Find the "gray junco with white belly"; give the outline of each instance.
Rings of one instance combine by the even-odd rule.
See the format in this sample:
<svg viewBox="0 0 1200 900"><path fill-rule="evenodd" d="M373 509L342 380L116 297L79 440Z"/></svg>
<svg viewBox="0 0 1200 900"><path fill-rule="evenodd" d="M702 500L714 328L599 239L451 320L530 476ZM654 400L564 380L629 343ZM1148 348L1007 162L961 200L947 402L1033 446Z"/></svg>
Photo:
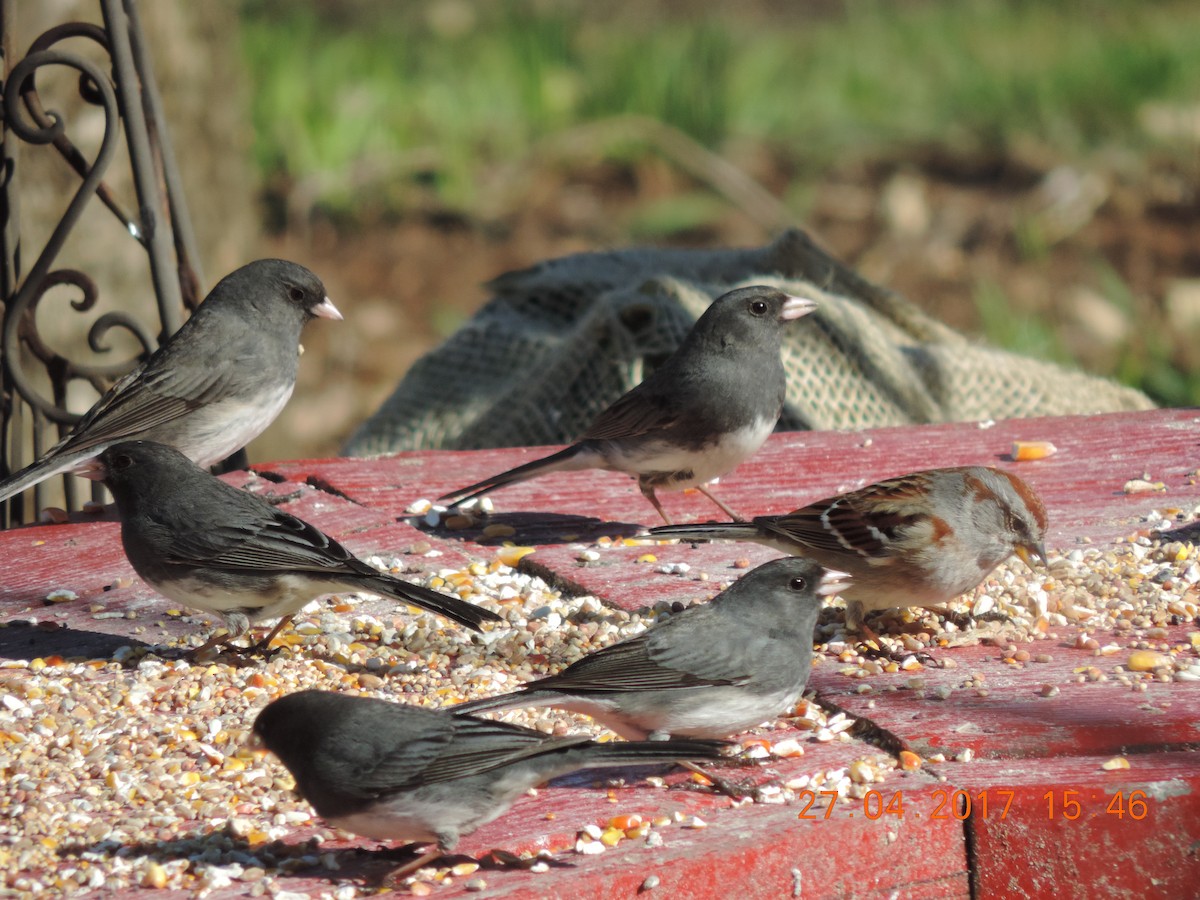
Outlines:
<svg viewBox="0 0 1200 900"><path fill-rule="evenodd" d="M528 683L512 693L464 703L450 709L457 714L547 705L586 714L626 739L664 739L670 737L721 738L740 732L793 710L810 675L814 631L823 596L844 590L846 576L804 558L786 557L753 569L708 603L694 605L635 636L584 657L557 674Z"/></svg>
<svg viewBox="0 0 1200 900"><path fill-rule="evenodd" d="M310 690L284 696L265 707L253 724L253 733L292 773L298 791L329 824L372 839L437 843L437 850L422 856L392 877L411 871L454 849L460 837L495 819L529 788L577 769L719 758L723 742L697 740L595 743L583 735L556 737L513 725L364 697Z"/></svg>
<svg viewBox="0 0 1200 900"><path fill-rule="evenodd" d="M245 446L273 421L289 399L296 380L301 329L314 317L342 319L320 280L304 266L282 260L264 259L243 266L221 280L182 327L145 361L114 384L78 422L73 431L38 460L0 483L0 502L52 476L71 470L117 442L134 439L152 440L175 447L202 467L213 465Z"/></svg>
<svg viewBox="0 0 1200 900"><path fill-rule="evenodd" d="M652 537L688 540L727 539L763 543L790 554L798 554L848 573L853 581L841 593L847 604L846 622L849 630L865 630L864 612L903 606L939 607L979 585L995 567L1015 552L1028 565L1035 557L1045 562L1044 538L1048 520L1043 502L1026 482L1009 472L980 465L927 470L890 479L841 495L821 500L784 515L759 516L747 523L714 523L651 528Z"/></svg>
<svg viewBox="0 0 1200 900"><path fill-rule="evenodd" d="M666 522L671 522L655 495L656 489L681 490L695 486L735 520L738 516L704 487L707 483L728 472L759 449L775 427L783 408L787 378L780 358L783 325L817 309L815 303L769 287L755 286L731 291L713 301L672 356L644 380L603 411L578 442L558 452L440 497L461 503L502 487L552 472L594 469L622 471L637 478L639 488Z"/></svg>
<svg viewBox="0 0 1200 900"><path fill-rule="evenodd" d="M196 655L245 633L253 621L282 617L270 634L251 650L264 649L277 632L313 598L340 590L375 593L437 613L477 631L483 621L499 621L498 615L465 601L382 573L356 558L338 542L311 525L207 473L174 449L154 442L117 443L81 468L81 475L103 481L113 493L121 520L122 543L129 561L140 576L162 594L182 605L222 615L229 633L212 639L192 652Z"/></svg>

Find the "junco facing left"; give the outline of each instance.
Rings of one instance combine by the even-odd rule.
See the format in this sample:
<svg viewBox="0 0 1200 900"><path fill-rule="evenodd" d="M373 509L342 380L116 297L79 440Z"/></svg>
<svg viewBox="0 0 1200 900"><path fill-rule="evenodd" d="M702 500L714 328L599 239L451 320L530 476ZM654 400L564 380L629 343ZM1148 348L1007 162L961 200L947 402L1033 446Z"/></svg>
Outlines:
<svg viewBox="0 0 1200 900"><path fill-rule="evenodd" d="M498 615L454 596L446 595L378 571L355 557L338 542L311 525L207 473L174 448L152 442L136 441L112 445L80 471L87 477L104 481L116 499L125 554L138 574L161 594L185 606L221 614L229 633L215 636L191 653L197 656L246 632L254 621L281 617L279 623L251 651L264 649L278 632L312 599L338 590L375 593L434 612L477 631L483 621L499 621Z"/></svg>
<svg viewBox="0 0 1200 900"><path fill-rule="evenodd" d="M735 520L738 516L704 487L754 454L774 429L783 409L787 379L780 357L784 325L817 309L815 303L763 285L732 290L712 302L674 353L646 379L601 413L578 442L556 453L439 497L461 504L498 488L553 472L595 469L622 471L637 478L640 490L667 523L672 522L656 497L656 489L676 491L696 487Z"/></svg>
<svg viewBox="0 0 1200 900"><path fill-rule="evenodd" d="M746 730L794 709L811 671L814 632L823 596L845 590L846 576L805 558L787 557L756 567L708 603L696 604L633 637L589 654L555 675L529 682L514 692L459 704L450 710L459 714L548 705L590 716L624 738L662 740L671 737L721 738Z"/></svg>
<svg viewBox="0 0 1200 900"><path fill-rule="evenodd" d="M69 471L117 442L135 439L152 440L175 447L202 467L213 465L245 446L276 418L291 396L297 376L300 334L304 325L315 317L339 320L343 317L326 295L323 283L304 266L277 259L262 259L244 266L221 279L182 327L146 360L114 384L75 425L74 430L38 460L0 482L0 502L48 478Z"/></svg>
<svg viewBox="0 0 1200 900"><path fill-rule="evenodd" d="M1029 566L1034 558L1046 562L1044 543L1047 521L1045 506L1029 484L1010 472L981 465L927 470L885 480L839 496L814 502L785 515L760 516L747 523L714 523L651 528L653 537L687 540L728 539L763 543L790 554L799 554L847 572L853 581L841 592L846 602L846 623L849 630L865 629L865 611L908 606L939 607L979 585L994 568L1015 552Z"/></svg>
<svg viewBox="0 0 1200 900"><path fill-rule="evenodd" d="M392 875L408 873L453 850L460 838L499 816L527 789L577 769L718 758L725 743L713 741L595 742L583 735L557 737L513 725L364 697L310 690L287 695L266 706L253 723L253 734L284 763L295 779L297 790L328 823L371 839L438 843L436 848Z"/></svg>

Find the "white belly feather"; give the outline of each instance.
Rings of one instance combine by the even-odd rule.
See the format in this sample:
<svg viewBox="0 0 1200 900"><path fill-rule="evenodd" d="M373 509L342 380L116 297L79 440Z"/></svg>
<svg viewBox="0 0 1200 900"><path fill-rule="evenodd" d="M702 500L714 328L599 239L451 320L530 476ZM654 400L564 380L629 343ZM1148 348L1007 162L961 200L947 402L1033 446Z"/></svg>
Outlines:
<svg viewBox="0 0 1200 900"><path fill-rule="evenodd" d="M650 441L634 446L605 443L601 452L604 462L595 462L596 466L645 476L668 475L690 471L692 476L676 479L663 478L661 488L667 490L681 490L710 482L726 474L760 449L774 429L776 423L774 419L760 419L752 425L725 435L717 441L699 450L688 450L659 441Z"/></svg>

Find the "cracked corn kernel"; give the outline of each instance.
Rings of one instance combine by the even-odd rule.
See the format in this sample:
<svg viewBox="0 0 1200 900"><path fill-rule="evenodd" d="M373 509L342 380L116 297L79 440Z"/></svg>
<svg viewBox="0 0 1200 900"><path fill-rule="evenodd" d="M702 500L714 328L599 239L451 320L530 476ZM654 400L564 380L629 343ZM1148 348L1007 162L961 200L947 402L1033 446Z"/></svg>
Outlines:
<svg viewBox="0 0 1200 900"><path fill-rule="evenodd" d="M643 823L643 819L640 815L636 814L624 814L612 817L606 825L610 828L614 828L625 831L635 828Z"/></svg>
<svg viewBox="0 0 1200 900"><path fill-rule="evenodd" d="M142 886L157 889L162 889L166 887L168 882L168 874L166 869L160 864L156 862L149 862L143 871Z"/></svg>
<svg viewBox="0 0 1200 900"><path fill-rule="evenodd" d="M1012 441L1011 454L1013 460L1020 461L1043 459L1055 454L1057 450L1054 444L1048 441L1019 441Z"/></svg>
<svg viewBox="0 0 1200 900"><path fill-rule="evenodd" d="M804 755L804 748L797 740L789 738L776 742L770 747L772 755L782 758L794 758Z"/></svg>
<svg viewBox="0 0 1200 900"><path fill-rule="evenodd" d="M918 754L908 750L901 750L898 756L901 769L908 771L913 771L918 769L922 766L922 761Z"/></svg>
<svg viewBox="0 0 1200 900"><path fill-rule="evenodd" d="M1161 653L1145 650L1137 650L1130 654L1127 668L1132 672L1147 672L1156 669L1171 666L1171 661L1169 657Z"/></svg>
<svg viewBox="0 0 1200 900"><path fill-rule="evenodd" d="M522 558L534 552L536 548L525 546L512 546L501 548L497 553L497 558L505 565L511 567L515 567Z"/></svg>

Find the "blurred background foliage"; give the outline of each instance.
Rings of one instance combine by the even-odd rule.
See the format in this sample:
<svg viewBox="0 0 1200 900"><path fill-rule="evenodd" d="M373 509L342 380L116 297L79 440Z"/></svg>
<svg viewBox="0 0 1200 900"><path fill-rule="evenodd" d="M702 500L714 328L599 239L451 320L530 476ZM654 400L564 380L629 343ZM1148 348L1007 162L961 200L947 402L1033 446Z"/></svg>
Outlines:
<svg viewBox="0 0 1200 900"><path fill-rule="evenodd" d="M416 172L430 177L441 201L471 209L488 166L524 159L540 141L592 120L638 113L669 124L714 150L732 139L760 141L793 160L797 175L815 174L851 155L867 158L932 144L960 153L1008 154L1028 149L1069 158L1105 151L1178 153L1181 159L1195 152L1141 126L1149 104L1194 104L1200 96L1200 10L1187 3L956 0L949 2L855 0L843 3L716 4L704 3L477 2L449 0L400 4L359 0L249 0L243 8L243 39L253 85L251 96L258 164L274 180L324 179L328 186L316 198L331 211L351 216L405 210L404 196L384 191L365 210L353 187L364 166L382 183Z"/></svg>
<svg viewBox="0 0 1200 900"><path fill-rule="evenodd" d="M485 279L557 254L646 243L680 246L763 243L789 222L808 228L839 257L960 328L1022 353L1071 362L1140 387L1164 405L1200 402L1196 342L1200 309L1200 5L1190 0L747 0L736 4L691 0L410 0L241 0L238 6L249 113L269 247L313 266L357 319L355 339L318 337L319 379L333 394L292 421L293 443L274 455L327 452L387 394L410 362L486 300Z"/></svg>

